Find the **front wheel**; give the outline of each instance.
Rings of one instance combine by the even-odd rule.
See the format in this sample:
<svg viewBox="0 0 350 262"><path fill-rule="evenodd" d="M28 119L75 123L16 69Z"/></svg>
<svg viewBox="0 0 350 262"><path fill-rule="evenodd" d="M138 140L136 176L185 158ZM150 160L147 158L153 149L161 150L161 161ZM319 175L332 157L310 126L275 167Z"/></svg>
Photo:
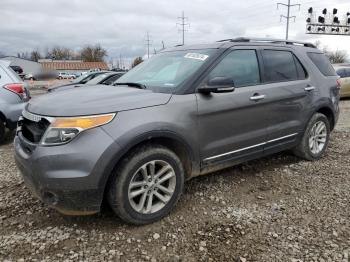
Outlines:
<svg viewBox="0 0 350 262"><path fill-rule="evenodd" d="M324 115L320 113L317 113L313 115L308 124L302 139L299 144L294 150L295 154L300 157L310 161L317 160L322 156L328 145L329 141L330 130L330 126L328 118Z"/></svg>
<svg viewBox="0 0 350 262"><path fill-rule="evenodd" d="M138 224L138 225L152 223L164 217L170 212L177 202L182 192L184 183L184 170L181 161L175 153L165 147L158 145L143 146L137 149L129 156L123 159L116 171L112 176L110 181L108 195L108 201L116 214L127 223Z"/></svg>

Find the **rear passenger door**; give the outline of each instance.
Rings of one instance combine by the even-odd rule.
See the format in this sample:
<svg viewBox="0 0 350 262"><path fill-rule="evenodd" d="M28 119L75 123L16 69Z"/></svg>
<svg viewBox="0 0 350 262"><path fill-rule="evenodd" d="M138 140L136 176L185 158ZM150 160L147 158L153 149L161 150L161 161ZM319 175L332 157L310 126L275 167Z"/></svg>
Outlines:
<svg viewBox="0 0 350 262"><path fill-rule="evenodd" d="M280 150L294 145L298 136L302 135L310 111L312 106L312 99L317 89L310 84L310 80L304 66L293 52L290 49L271 48L259 50L263 66L263 82L265 83L264 92L268 114L265 117L267 129L267 140L263 150L267 153L276 152Z"/></svg>

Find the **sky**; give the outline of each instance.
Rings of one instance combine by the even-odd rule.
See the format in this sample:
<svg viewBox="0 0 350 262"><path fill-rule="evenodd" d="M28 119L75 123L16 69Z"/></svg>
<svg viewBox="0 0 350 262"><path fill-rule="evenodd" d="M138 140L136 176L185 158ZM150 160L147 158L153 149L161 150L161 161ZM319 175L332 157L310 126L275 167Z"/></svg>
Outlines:
<svg viewBox="0 0 350 262"><path fill-rule="evenodd" d="M218 40L242 36L285 38L285 20L280 21L280 14L286 15L286 8L281 6L277 10L277 2L287 3L288 0L194 0L49 0L1 0L0 17L0 53L8 55L15 55L19 52L29 52L34 49L43 51L56 45L68 47L77 51L88 44L101 44L108 52L107 61L115 61L121 57L127 63L137 56L143 56L147 53L146 42L146 35L148 31L151 39L151 53L162 48L162 40L167 48L181 43L182 38L177 21L183 10L188 18L185 36L185 44L206 43ZM350 50L350 36L318 36L305 34L307 11L311 6L319 15L324 7L330 10L337 7L340 17L350 11L350 0L291 0L291 4L301 4L300 11L296 5L291 10L291 15L296 17L295 22L291 20L290 29L290 39L312 41L320 40L321 44L333 50Z"/></svg>

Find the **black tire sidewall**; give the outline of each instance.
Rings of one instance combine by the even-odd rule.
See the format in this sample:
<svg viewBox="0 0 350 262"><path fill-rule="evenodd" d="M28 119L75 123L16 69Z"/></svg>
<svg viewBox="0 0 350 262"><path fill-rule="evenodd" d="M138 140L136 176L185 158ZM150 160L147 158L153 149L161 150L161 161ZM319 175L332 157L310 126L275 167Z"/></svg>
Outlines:
<svg viewBox="0 0 350 262"><path fill-rule="evenodd" d="M0 120L0 144L2 144L5 138L5 127L4 122L2 122L1 118Z"/></svg>
<svg viewBox="0 0 350 262"><path fill-rule="evenodd" d="M184 179L184 173L182 165L180 161L174 153L166 149L158 148L157 149L149 148L138 154L126 164L116 178L113 187L115 186L115 194L111 197L116 197L116 204L117 213L125 220L122 213L128 217L127 221L136 224L145 224L155 222L168 214L174 207L183 191ZM134 174L141 166L153 160L162 160L171 165L175 172L176 180L176 184L174 194L168 203L160 210L151 214L143 214L138 212L133 209L129 201L128 192L129 185Z"/></svg>

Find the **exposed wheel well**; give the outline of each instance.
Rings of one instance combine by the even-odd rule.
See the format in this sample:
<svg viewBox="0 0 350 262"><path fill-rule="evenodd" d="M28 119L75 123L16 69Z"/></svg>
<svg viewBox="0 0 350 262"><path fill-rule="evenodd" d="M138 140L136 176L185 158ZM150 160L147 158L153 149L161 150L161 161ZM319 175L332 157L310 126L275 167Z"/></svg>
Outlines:
<svg viewBox="0 0 350 262"><path fill-rule="evenodd" d="M189 178L191 176L192 172L192 157L190 152L186 145L178 140L173 138L165 137L155 137L145 140L144 140L134 145L130 148L127 151L119 160L115 165L114 171L116 167L117 167L122 159L126 157L137 148L146 145L161 145L173 151L180 159L183 164L185 171L185 179Z"/></svg>
<svg viewBox="0 0 350 262"><path fill-rule="evenodd" d="M330 124L330 129L333 130L335 126L335 121L333 112L330 108L326 107L323 107L321 108L316 112L324 114L327 118Z"/></svg>
<svg viewBox="0 0 350 262"><path fill-rule="evenodd" d="M3 113L0 111L0 121L1 121L6 124L4 125L7 125L7 120Z"/></svg>

